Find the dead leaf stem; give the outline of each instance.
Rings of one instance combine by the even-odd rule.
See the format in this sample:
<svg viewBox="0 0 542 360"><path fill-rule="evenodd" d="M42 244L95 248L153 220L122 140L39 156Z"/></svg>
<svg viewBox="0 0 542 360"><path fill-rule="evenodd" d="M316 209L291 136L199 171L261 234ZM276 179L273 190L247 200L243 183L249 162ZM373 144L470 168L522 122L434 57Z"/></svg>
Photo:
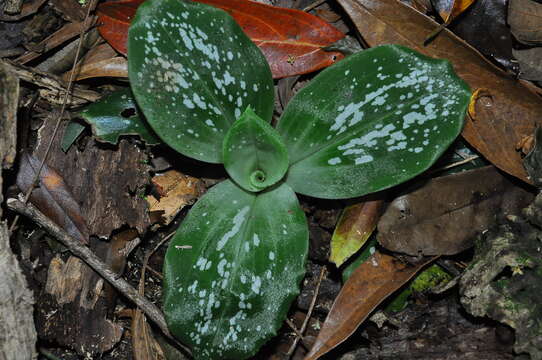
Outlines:
<svg viewBox="0 0 542 360"><path fill-rule="evenodd" d="M301 329L299 330L299 334L296 332L297 335L287 353L286 359L290 359L295 350L300 339L302 339L302 336L305 331L311 317L313 310L315 306L321 284L326 271L326 267L324 265L321 269L312 300L311 301L307 314L303 322Z"/></svg>

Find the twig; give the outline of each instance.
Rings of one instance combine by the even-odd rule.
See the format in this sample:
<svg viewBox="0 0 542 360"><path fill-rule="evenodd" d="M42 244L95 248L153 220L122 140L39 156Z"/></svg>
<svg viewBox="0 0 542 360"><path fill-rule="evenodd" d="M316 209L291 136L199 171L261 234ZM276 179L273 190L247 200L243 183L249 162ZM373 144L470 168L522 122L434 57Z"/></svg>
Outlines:
<svg viewBox="0 0 542 360"><path fill-rule="evenodd" d="M144 286L146 269L149 268L148 263L151 256L168 240L176 233L174 232L173 232L163 238L155 247L147 253L144 259L142 266L141 275L139 285L139 291L140 295L144 296Z"/></svg>
<svg viewBox="0 0 542 360"><path fill-rule="evenodd" d="M6 203L9 209L26 216L34 221L52 235L64 245L75 255L80 258L107 281L127 298L133 302L157 325L167 338L178 344L178 341L173 338L168 329L162 312L151 302L143 296L140 295L136 289L125 280L121 278L113 271L87 247L82 244L77 240L70 236L62 229L50 220L31 204L26 204L14 198L9 198ZM179 344L188 354L190 351L185 345Z"/></svg>
<svg viewBox="0 0 542 360"><path fill-rule="evenodd" d="M477 155L473 155L462 160L449 164L439 168L433 170L429 172L429 174L433 174L442 171L459 166L465 164L474 160L478 159L480 157Z"/></svg>
<svg viewBox="0 0 542 360"><path fill-rule="evenodd" d="M326 2L328 0L318 0L310 4L304 8L303 7L302 11L307 12L322 4Z"/></svg>
<svg viewBox="0 0 542 360"><path fill-rule="evenodd" d="M147 265L146 267L145 265L146 270L150 271L153 275L161 279L163 279L163 277L162 273L159 272L151 267L152 266Z"/></svg>
<svg viewBox="0 0 542 360"><path fill-rule="evenodd" d="M292 329L299 338L303 341L303 336L300 331L296 328L295 324L289 319L287 317L286 321L287 325Z"/></svg>
<svg viewBox="0 0 542 360"><path fill-rule="evenodd" d="M312 314L316 302L323 277L325 273L326 268L322 266L319 276L315 289L315 291L310 305L308 311L301 328L299 332L301 336L296 336L286 355L288 360L290 358L295 350L300 339L302 338L302 335L306 329Z"/></svg>
<svg viewBox="0 0 542 360"><path fill-rule="evenodd" d="M80 32L80 36L78 45L73 64L72 69L63 101L53 132L39 167L37 170L31 185L24 197L24 204L27 204L32 192L39 182L41 172L43 168L51 149L62 120L70 94L73 83L76 67L78 61L81 48L84 40L84 36L86 31L86 27L82 25ZM91 12L97 4L97 0L92 0L88 6L86 15L83 24L86 24ZM16 225L19 217L17 216L14 220L9 230L12 232Z"/></svg>

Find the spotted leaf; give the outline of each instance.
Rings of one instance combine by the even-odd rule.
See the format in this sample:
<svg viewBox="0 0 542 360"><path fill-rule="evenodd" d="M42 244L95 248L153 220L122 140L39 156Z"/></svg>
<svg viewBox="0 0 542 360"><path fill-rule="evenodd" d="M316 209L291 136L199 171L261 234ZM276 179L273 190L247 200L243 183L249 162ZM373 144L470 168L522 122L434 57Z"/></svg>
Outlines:
<svg viewBox="0 0 542 360"><path fill-rule="evenodd" d="M245 190L256 192L267 188L282 179L288 168L288 154L280 136L274 128L255 114L252 109L248 108L229 130L225 138L223 147L224 165L228 173L235 182Z"/></svg>
<svg viewBox="0 0 542 360"><path fill-rule="evenodd" d="M200 160L213 163L222 163L222 146L224 135L245 108L250 105L259 116L266 121L270 121L273 107L273 86L270 68L261 52L226 12L203 4L174 0L147 1L140 6L129 30L128 42L129 76L132 89L138 104L152 127L162 140L182 154Z"/></svg>
<svg viewBox="0 0 542 360"><path fill-rule="evenodd" d="M413 177L427 169L445 150L460 133L470 96L469 88L454 72L448 61L430 58L407 48L393 45L387 45L366 50L349 57L323 71L290 101L277 127L282 136L290 157L290 167L286 181L296 192L320 198L346 198L359 196L394 186Z"/></svg>
<svg viewBox="0 0 542 360"><path fill-rule="evenodd" d="M191 346L197 359L244 359L254 354L265 341L274 335L283 322L291 302L298 292L298 286L305 272L304 265L308 249L308 233L306 220L294 193L286 183L258 194L246 192L229 180L217 185L206 193L194 206L178 230L167 251L164 267L164 312L171 332L183 342Z"/></svg>

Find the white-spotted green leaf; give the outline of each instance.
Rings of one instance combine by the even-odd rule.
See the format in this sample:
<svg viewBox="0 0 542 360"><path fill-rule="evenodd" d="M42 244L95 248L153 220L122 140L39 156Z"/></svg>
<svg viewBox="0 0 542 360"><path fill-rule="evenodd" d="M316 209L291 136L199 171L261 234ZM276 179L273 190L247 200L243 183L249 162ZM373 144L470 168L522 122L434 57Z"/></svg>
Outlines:
<svg viewBox="0 0 542 360"><path fill-rule="evenodd" d="M273 86L271 72L265 58L260 51L230 16L222 10L196 2L173 0L154 0L146 2L140 6L129 30L128 53L130 82L137 102L154 130L166 143L184 155L207 162L218 163L222 162L222 148L223 138L229 128L247 106L251 106L257 114L266 121L270 121L273 107Z"/></svg>
<svg viewBox="0 0 542 360"><path fill-rule="evenodd" d="M231 359L242 360L254 354L263 343L275 334L282 324L290 304L298 292L300 282L305 272L304 265L308 249L308 233L306 220L294 193L286 183L256 194L244 191L231 181L227 180L213 187L196 203L179 228L167 251L164 267L164 311L169 328L176 337L193 348L196 359Z"/></svg>
<svg viewBox="0 0 542 360"><path fill-rule="evenodd" d="M296 192L320 198L349 198L381 190L396 185L413 177L427 169L445 150L461 131L470 93L467 84L457 77L448 61L430 58L405 47L389 45L366 50L346 58L321 72L289 102L277 127L289 152L291 166L287 176L287 182Z"/></svg>
<svg viewBox="0 0 542 360"><path fill-rule="evenodd" d="M112 93L99 101L88 106L83 110L79 114L86 122L90 124L94 135L99 139L106 142L117 144L120 135L138 135L149 144L157 144L161 142L156 136L145 120L141 117L136 105L132 94L130 88L126 88Z"/></svg>
<svg viewBox="0 0 542 360"><path fill-rule="evenodd" d="M244 189L253 192L260 191L276 183L283 178L288 168L288 154L280 136L272 126L260 118L251 108L247 108L241 117L235 122L226 135L223 146L224 165L228 173L235 182Z"/></svg>

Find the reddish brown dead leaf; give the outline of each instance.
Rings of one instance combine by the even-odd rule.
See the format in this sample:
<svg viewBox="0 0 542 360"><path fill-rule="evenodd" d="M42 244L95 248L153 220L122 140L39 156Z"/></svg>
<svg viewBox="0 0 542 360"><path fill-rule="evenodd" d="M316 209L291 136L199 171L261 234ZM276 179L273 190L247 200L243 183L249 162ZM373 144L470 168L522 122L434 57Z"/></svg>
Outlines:
<svg viewBox="0 0 542 360"><path fill-rule="evenodd" d="M424 40L440 26L436 22L397 0L338 0L352 19L365 41L371 46L394 43L410 47L429 56L450 59L456 72L474 89L482 88L489 89L492 101L481 105L479 100L476 107L476 120L467 119L462 134L465 139L497 167L525 181L530 182L522 165L522 158L515 148L520 139L532 134L537 124L542 123L542 102L538 96L484 59L477 51L445 28L427 47L423 46Z"/></svg>
<svg viewBox="0 0 542 360"><path fill-rule="evenodd" d="M83 243L88 244L89 233L85 217L83 216L79 205L72 196L71 192L60 175L52 168L44 163L39 179L39 186L34 189L30 198L30 202L35 205L38 209L69 234ZM23 153L21 157L20 166L16 181L18 187L24 194L28 191L33 181L40 166L41 161L29 154Z"/></svg>
<svg viewBox="0 0 542 360"><path fill-rule="evenodd" d="M472 246L476 235L496 222L497 218L517 214L532 201L533 195L512 183L492 166L481 168L432 179L419 188L397 198L391 203L378 223L378 241L384 247L390 250L415 256L421 255L453 255L463 251Z"/></svg>
<svg viewBox="0 0 542 360"><path fill-rule="evenodd" d="M354 271L342 288L331 309L310 352L304 360L314 360L325 354L347 339L372 312L379 304L412 278L418 271L436 258L425 258L415 265L407 265L393 257L376 251Z"/></svg>
<svg viewBox="0 0 542 360"><path fill-rule="evenodd" d="M298 10L275 7L256 2L244 0L197 0L200 2L220 8L226 11L230 14L265 55L271 68L274 79L307 73L326 67L343 58L342 52L326 52L321 49L344 37L344 34L320 18ZM126 54L127 30L137 8L144 1L140 0L122 0L120 1L103 3L98 8L99 17L98 22L102 24L99 28L101 35L117 50L122 54Z"/></svg>

